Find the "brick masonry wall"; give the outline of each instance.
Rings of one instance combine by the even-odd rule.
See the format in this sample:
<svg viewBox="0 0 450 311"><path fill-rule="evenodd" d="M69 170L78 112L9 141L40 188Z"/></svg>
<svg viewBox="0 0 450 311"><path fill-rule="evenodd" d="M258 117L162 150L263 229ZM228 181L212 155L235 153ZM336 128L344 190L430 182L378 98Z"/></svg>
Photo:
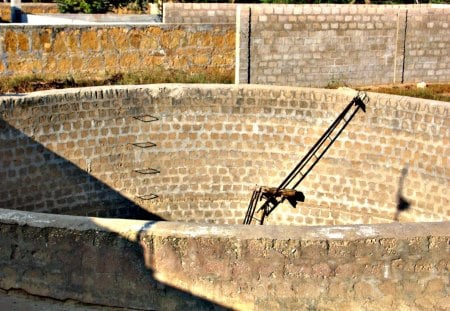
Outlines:
<svg viewBox="0 0 450 311"><path fill-rule="evenodd" d="M251 22L250 69L250 83L286 85L323 86L330 84L368 85L407 82L422 80L433 82L450 80L448 67L449 61L448 51L450 47L448 39L448 9L418 8L407 9L396 7L359 6L286 6L258 6L250 7ZM428 22L416 23L417 17L425 21L435 20L433 26ZM242 77L239 81L245 81L246 77Z"/></svg>
<svg viewBox="0 0 450 311"><path fill-rule="evenodd" d="M122 72L129 72L159 68L170 69L190 73L198 73L228 76L232 78L234 74L235 32L234 25L153 25L146 25L56 26L11 26L7 25L0 27L0 71L2 76L39 74L47 76L101 77L109 73Z"/></svg>
<svg viewBox="0 0 450 311"><path fill-rule="evenodd" d="M331 84L365 85L424 81L431 82L450 82L449 34L449 15L450 6L429 4L419 5L324 5L238 5L235 9L234 17L238 14L237 26L239 30L239 57L237 70L239 83L314 86L324 86ZM217 12L231 13L233 7L228 4L195 4L167 3L164 10L165 22L183 23L192 21L217 23L231 22L231 16L221 17Z"/></svg>
<svg viewBox="0 0 450 311"><path fill-rule="evenodd" d="M169 220L206 222L231 224L242 222L254 185L277 186L328 127L353 96L341 91L282 87L211 85L154 85L93 88L43 92L20 97L2 98L0 112L2 120L0 152L2 162L0 176L0 207L5 208L74 214L122 215L140 208ZM366 113L359 112L324 158L304 181L299 189L305 193L306 201L294 209L287 205L280 206L269 218L269 224L296 224L319 225L392 222L400 194L411 203L411 209L400 216L400 221L440 221L449 219L449 123L448 105L440 102L371 93ZM128 204L130 208L118 213L117 207ZM156 194L157 198L150 200L150 194ZM403 185L399 182L405 173Z"/></svg>
<svg viewBox="0 0 450 311"><path fill-rule="evenodd" d="M423 224L401 224L328 227L312 227L224 226L86 218L39 214L0 210L0 289L22 289L31 294L64 300L71 299L89 303L153 310L200 310L229 308L241 310L304 310L309 309L356 310L360 309L381 310L393 309L424 310L446 310L450 307L449 258L450 227L448 222Z"/></svg>
<svg viewBox="0 0 450 311"><path fill-rule="evenodd" d="M283 7L267 7L260 9L251 9L252 23L250 79L251 83L290 85L323 86L333 83L346 83L351 85L388 83L393 80L393 70L395 62L395 44L397 32L397 15L395 10L386 10L377 14L363 14L355 7L339 8L335 9L336 13L332 14L333 9L304 7L294 11L295 7L287 6Z"/></svg>
<svg viewBox="0 0 450 311"><path fill-rule="evenodd" d="M440 8L431 8L418 11L414 10L408 11L408 19L405 46L406 53L405 56L405 70L404 75L406 81L417 82L421 81L440 82L448 82L450 78L450 5L446 9Z"/></svg>
<svg viewBox="0 0 450 311"><path fill-rule="evenodd" d="M235 23L236 15L236 5L233 4L221 3L169 3L163 3L163 22L166 23Z"/></svg>
<svg viewBox="0 0 450 311"><path fill-rule="evenodd" d="M280 8L285 7L307 7L316 9L319 8L334 9L336 13L340 8L347 7L351 8L354 10L363 8L376 8L379 10L390 9L403 10L410 9L443 7L440 5L431 4L409 5L353 5L331 4L324 3L320 4L295 5L273 4L240 4L216 3L187 3L167 2L164 3L163 18L165 23L190 23L194 22L199 23L234 23L236 15L236 7L239 6L242 8L261 8L276 7Z"/></svg>
<svg viewBox="0 0 450 311"><path fill-rule="evenodd" d="M57 4L53 3L22 3L21 6L22 11L29 14L50 14L59 13ZM0 22L10 22L11 13L9 8L11 7L10 3L0 3Z"/></svg>

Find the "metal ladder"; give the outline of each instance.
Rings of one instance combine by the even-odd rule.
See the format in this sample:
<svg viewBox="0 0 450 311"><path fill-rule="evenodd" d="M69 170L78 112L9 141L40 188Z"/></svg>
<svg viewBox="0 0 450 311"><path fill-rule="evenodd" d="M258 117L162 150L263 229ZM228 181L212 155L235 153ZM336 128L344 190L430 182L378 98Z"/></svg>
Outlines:
<svg viewBox="0 0 450 311"><path fill-rule="evenodd" d="M360 109L364 112L368 98L364 92L359 92L350 102L339 115L326 131L301 160L277 188L260 187L254 190L244 219L243 224L247 224L258 223L262 225L266 217L270 215L278 205L282 203L286 200L295 208L297 202L304 202L305 197L303 193L295 190L320 160L339 136ZM262 205L258 208L259 201L263 201Z"/></svg>
<svg viewBox="0 0 450 311"><path fill-rule="evenodd" d="M158 174L161 172L157 169L153 168L141 168L139 169L135 169L132 171L139 174L146 175ZM140 116L134 116L133 118L138 121L146 123L150 122L154 122L159 120L160 119L156 117L151 115L142 115ZM132 146L143 149L147 149L152 148L158 146L154 143L149 141L144 141L146 142L141 142L131 143ZM148 193L150 194L140 195L136 195L137 198L141 200L146 201L152 200L158 198L158 195L154 193Z"/></svg>

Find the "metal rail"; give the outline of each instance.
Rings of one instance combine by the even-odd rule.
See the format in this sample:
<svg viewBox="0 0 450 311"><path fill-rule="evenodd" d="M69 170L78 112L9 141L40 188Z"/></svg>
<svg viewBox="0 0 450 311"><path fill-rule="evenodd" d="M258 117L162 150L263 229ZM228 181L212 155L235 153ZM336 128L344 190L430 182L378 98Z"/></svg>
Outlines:
<svg viewBox="0 0 450 311"><path fill-rule="evenodd" d="M295 208L297 202L304 202L305 197L303 193L295 190L301 183L330 148L360 109L365 112L365 108L368 98L365 93L359 92L350 102L338 116L325 132L301 160L276 189L274 188L260 187L254 191L251 199L244 219L243 224L250 224L256 222L262 225L266 217L270 215L278 205L287 200ZM263 201L263 204L257 209L259 201ZM255 217L256 212L259 216Z"/></svg>

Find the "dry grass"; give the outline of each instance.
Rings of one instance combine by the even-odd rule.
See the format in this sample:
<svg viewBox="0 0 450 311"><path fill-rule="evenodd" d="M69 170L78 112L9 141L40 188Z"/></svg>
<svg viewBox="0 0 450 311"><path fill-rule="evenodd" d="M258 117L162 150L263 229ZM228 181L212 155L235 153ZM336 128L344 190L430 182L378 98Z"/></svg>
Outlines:
<svg viewBox="0 0 450 311"><path fill-rule="evenodd" d="M383 86L365 87L360 88L360 90L382 93L413 97L443 101L450 102L450 84L449 83L445 84L430 84L425 88L418 88L415 84Z"/></svg>
<svg viewBox="0 0 450 311"><path fill-rule="evenodd" d="M151 71L145 71L130 73L118 73L107 75L107 77L102 79L97 79L75 78L71 76L60 78L47 79L43 76L35 75L24 76L9 78L0 78L0 94L25 93L42 90L67 88L72 87L99 86L104 85L117 85L167 83L233 83L233 78L231 74L218 74L212 75L198 74L194 74L170 70L155 69Z"/></svg>
<svg viewBox="0 0 450 311"><path fill-rule="evenodd" d="M233 83L232 73L228 74L216 74L212 75L200 74L194 74L170 70L165 70L160 68L156 68L151 71L145 71L129 73L121 73L111 74L103 79L90 79L67 77L63 78L47 79L42 76L34 75L10 78L0 78L0 94L17 93L26 93L40 90L59 89L73 87L98 86L105 85L123 85L165 83ZM417 88L415 84L394 85L363 87L357 88L360 90L414 97L450 102L450 83L445 84L429 84L425 89ZM338 84L336 87L342 85Z"/></svg>

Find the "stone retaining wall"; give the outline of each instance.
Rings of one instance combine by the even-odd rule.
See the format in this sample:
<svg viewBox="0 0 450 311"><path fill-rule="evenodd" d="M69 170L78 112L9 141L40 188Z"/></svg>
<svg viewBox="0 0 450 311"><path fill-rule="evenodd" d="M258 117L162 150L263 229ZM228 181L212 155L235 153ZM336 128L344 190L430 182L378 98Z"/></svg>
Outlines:
<svg viewBox="0 0 450 311"><path fill-rule="evenodd" d="M71 76L97 78L117 72L154 71L160 68L184 72L227 77L231 79L234 75L235 31L234 25L186 25L162 25L158 24L137 25L63 26L3 25L0 29L0 56L0 76L28 75L35 74L39 75L63 77Z"/></svg>
<svg viewBox="0 0 450 311"><path fill-rule="evenodd" d="M329 126L353 96L342 91L266 86L194 85L153 85L149 86L122 86L41 92L18 97L3 97L0 102L1 127L0 156L0 208L81 215L121 216L140 208L169 220L223 223L242 223L254 185L277 186ZM401 197L412 205L410 210L401 215L400 221L440 221L450 219L448 191L450 183L448 158L450 142L448 105L441 102L369 93L370 100L366 113L359 112L337 141L298 189L305 193L306 201L294 209L287 204L281 206L268 218L271 224L345 224L391 222Z"/></svg>
<svg viewBox="0 0 450 311"><path fill-rule="evenodd" d="M310 309L355 310L359 309L382 310L446 310L450 307L449 260L450 223L409 224L327 227L257 226L223 226L88 218L40 214L0 210L0 290L21 289L31 294L64 300L69 299L90 303L150 310L205 310L229 308L240 310L305 310Z"/></svg>

